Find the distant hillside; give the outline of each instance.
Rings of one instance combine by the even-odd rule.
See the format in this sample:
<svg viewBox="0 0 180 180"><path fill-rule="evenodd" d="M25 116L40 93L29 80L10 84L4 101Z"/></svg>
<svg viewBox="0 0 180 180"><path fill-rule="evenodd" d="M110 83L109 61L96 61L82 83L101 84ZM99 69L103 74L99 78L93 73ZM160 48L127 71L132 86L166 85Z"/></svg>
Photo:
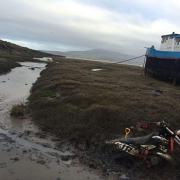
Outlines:
<svg viewBox="0 0 180 180"><path fill-rule="evenodd" d="M45 51L47 52L58 55L63 55L70 58L76 58L85 59L96 60L110 62L117 62L132 58L133 57L134 57L133 55L129 55L118 52L106 50L100 49L91 49L93 50L83 51L70 51L66 52L52 51ZM127 62L126 64L138 65L138 66L143 64L143 58L139 59L138 59L131 61Z"/></svg>
<svg viewBox="0 0 180 180"><path fill-rule="evenodd" d="M21 65L17 62L27 61L31 61L35 62L39 61L36 59L32 59L35 57L52 57L56 56L48 53L35 50L34 50L11 43L6 41L0 40L0 74L6 73L10 71L11 69ZM58 57L60 57L59 55Z"/></svg>
<svg viewBox="0 0 180 180"><path fill-rule="evenodd" d="M43 52L39 51L30 49L25 47L22 47L20 46L6 41L0 40L0 57L15 57L13 58L18 57L38 57L51 56L53 55L45 52Z"/></svg>

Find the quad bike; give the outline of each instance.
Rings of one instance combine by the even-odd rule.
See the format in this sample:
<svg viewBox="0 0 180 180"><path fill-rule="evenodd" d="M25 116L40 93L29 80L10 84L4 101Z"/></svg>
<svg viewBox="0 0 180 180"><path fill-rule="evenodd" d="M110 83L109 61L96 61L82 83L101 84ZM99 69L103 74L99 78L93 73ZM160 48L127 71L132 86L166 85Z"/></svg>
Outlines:
<svg viewBox="0 0 180 180"><path fill-rule="evenodd" d="M125 136L124 138L111 140L106 142L106 144L110 145L117 151L124 152L127 154L141 159L149 166L157 165L162 159L172 162L172 154L174 151L174 145L175 143L179 145L180 145L180 139L179 134L180 136L180 129L179 131L175 131L169 128L168 124L166 122L162 121L163 122L145 123L139 123L136 127L143 129L151 129L155 127L157 128L157 132L141 137L132 138L128 138L129 133L131 132L131 128L126 128L125 131Z"/></svg>

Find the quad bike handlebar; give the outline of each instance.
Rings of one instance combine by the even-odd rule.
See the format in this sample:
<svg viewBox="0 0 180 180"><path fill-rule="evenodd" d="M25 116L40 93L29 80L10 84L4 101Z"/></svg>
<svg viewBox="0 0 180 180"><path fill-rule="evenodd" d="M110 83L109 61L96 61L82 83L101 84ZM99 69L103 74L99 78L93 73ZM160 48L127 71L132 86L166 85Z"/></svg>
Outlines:
<svg viewBox="0 0 180 180"><path fill-rule="evenodd" d="M136 127L138 128L145 129L149 129L154 131L150 132L152 133L145 136L137 137L130 137L129 139L128 135L130 131L134 129L134 127L129 128L125 128L125 134L124 138L119 138L108 141L106 141L106 144L110 145L114 145L112 147L119 151L124 152L128 154L133 156L138 157L144 161L148 164L154 162L154 158L158 159L161 158L166 160L171 161L173 160L172 156L171 156L174 151L174 145L175 141L180 147L180 130L176 131L170 128L168 122L167 124L164 120L159 122L152 122L148 123L146 122L138 123Z"/></svg>
<svg viewBox="0 0 180 180"><path fill-rule="evenodd" d="M176 143L180 146L180 130L176 131L175 131L170 128L169 127L168 123L167 123L164 121L157 121L159 122L154 122L146 123L148 122L138 123L137 126L138 128L147 129L159 128L159 135L168 138L166 139L170 139L173 138Z"/></svg>
<svg viewBox="0 0 180 180"><path fill-rule="evenodd" d="M180 146L180 138L178 134L176 133L179 131L175 132L172 130L167 126L164 127L167 132L169 133L170 137L173 137L176 143Z"/></svg>

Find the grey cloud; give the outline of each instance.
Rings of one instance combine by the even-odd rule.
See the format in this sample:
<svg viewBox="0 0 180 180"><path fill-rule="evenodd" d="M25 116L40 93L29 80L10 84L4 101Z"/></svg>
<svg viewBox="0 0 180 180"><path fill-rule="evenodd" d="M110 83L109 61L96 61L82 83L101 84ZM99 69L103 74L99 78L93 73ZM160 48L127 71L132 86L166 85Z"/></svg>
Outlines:
<svg viewBox="0 0 180 180"><path fill-rule="evenodd" d="M1 5L0 8L0 38L4 38L25 41L34 42L47 45L45 46L50 49L55 47L59 44L68 47L93 48L99 48L112 49L122 51L127 51L131 53L140 53L144 52L144 46L151 45L150 41L146 42L146 38L144 41L135 39L131 37L125 36L121 33L117 34L101 33L98 30L96 33L96 24L89 20L85 23L92 23L94 32L87 28L86 30L82 29L84 24L85 20L82 13L82 19L77 17L58 16L55 12L54 14L53 11L47 12L43 9L36 8L36 1L34 1L34 7L28 4L23 0L5 0L7 1L0 0ZM105 26L109 26L108 22L105 21ZM72 25L71 22L75 22L76 26ZM77 28L78 24L80 26ZM109 22L111 22L110 18Z"/></svg>

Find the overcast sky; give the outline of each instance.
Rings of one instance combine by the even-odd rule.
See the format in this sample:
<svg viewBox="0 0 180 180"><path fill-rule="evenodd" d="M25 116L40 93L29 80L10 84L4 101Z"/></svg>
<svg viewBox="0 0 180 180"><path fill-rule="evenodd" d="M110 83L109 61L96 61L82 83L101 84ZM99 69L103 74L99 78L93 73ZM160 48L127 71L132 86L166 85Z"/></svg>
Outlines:
<svg viewBox="0 0 180 180"><path fill-rule="evenodd" d="M66 51L67 50L75 50L92 49L96 48L114 50L129 54L141 54L145 51L144 47L151 46L153 43L158 49L160 42L160 35L174 32L180 33L180 0L0 0L0 39L5 39L16 43L22 45L37 49Z"/></svg>

